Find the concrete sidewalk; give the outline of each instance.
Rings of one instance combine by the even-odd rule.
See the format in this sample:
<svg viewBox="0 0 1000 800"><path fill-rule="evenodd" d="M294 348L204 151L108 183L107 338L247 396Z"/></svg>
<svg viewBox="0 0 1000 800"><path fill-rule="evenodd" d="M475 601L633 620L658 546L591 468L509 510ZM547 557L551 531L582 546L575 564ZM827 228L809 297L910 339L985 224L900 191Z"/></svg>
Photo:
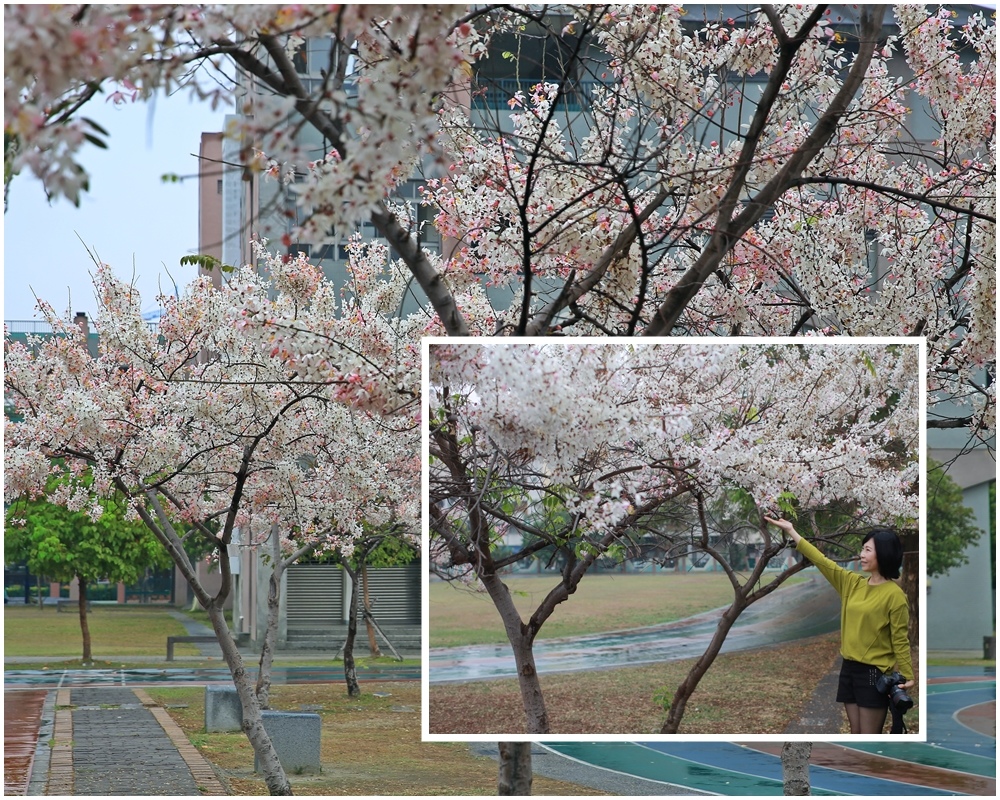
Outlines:
<svg viewBox="0 0 1000 800"><path fill-rule="evenodd" d="M839 680L841 659L838 655L827 672L820 678L803 709L801 717L787 726L783 733L794 734L808 734L818 736L840 733L842 726L846 720L842 706L835 701Z"/></svg>

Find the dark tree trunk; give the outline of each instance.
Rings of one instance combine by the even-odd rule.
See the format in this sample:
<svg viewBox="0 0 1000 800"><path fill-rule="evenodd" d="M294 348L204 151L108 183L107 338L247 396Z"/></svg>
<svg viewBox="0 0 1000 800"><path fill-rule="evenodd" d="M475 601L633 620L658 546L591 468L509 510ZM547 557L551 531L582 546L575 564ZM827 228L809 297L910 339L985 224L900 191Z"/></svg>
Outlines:
<svg viewBox="0 0 1000 800"><path fill-rule="evenodd" d="M907 598L909 611L908 635L911 648L916 649L919 644L919 547L918 536L916 532L905 531L900 533L900 537L904 551L900 580L900 584Z"/></svg>
<svg viewBox="0 0 1000 800"><path fill-rule="evenodd" d="M88 585L86 580L82 576L78 575L79 601L79 619L82 638L82 646L83 650L82 661L85 665L92 662L92 649L91 638L87 616L88 609L87 594Z"/></svg>
<svg viewBox="0 0 1000 800"><path fill-rule="evenodd" d="M531 743L524 743L500 742L498 746L499 750L498 795L507 796L530 796L532 785Z"/></svg>
<svg viewBox="0 0 1000 800"><path fill-rule="evenodd" d="M676 691L671 703L667 718L661 729L662 734L676 734L685 711L687 702L696 689L701 679L715 660L732 626L746 606L745 598L740 598L731 605L722 616L709 646L691 669Z"/></svg>
<svg viewBox="0 0 1000 800"><path fill-rule="evenodd" d="M480 577L502 619L515 659L519 684L525 716L525 732L530 734L539 733L549 733L549 725L546 708L537 672L533 652L534 632L523 623L506 586L496 575Z"/></svg>
<svg viewBox="0 0 1000 800"><path fill-rule="evenodd" d="M812 742L785 742L782 747L781 756L784 790L784 796L804 796L810 794L809 760L811 755Z"/></svg>
<svg viewBox="0 0 1000 800"><path fill-rule="evenodd" d="M345 570L350 578L352 586L347 635L343 649L344 671L348 694L351 697L357 697L362 694L358 683L353 649L357 630L358 604L360 585L360 571L352 569L345 564Z"/></svg>

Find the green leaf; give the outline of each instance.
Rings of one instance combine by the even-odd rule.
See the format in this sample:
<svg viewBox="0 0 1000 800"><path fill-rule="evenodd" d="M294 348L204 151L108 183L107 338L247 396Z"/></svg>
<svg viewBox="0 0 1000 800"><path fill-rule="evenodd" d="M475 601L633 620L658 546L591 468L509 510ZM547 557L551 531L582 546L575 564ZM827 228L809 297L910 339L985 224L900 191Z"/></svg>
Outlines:
<svg viewBox="0 0 1000 800"><path fill-rule="evenodd" d="M210 271L216 268L225 273L230 273L234 271L235 267L223 263L218 259L211 255L207 254L199 254L195 255L187 255L180 258L180 262L181 266L195 266Z"/></svg>
<svg viewBox="0 0 1000 800"><path fill-rule="evenodd" d="M796 507L798 503L797 497L793 492L785 491L778 495L777 500L778 507L784 514L792 519L798 519L797 514Z"/></svg>

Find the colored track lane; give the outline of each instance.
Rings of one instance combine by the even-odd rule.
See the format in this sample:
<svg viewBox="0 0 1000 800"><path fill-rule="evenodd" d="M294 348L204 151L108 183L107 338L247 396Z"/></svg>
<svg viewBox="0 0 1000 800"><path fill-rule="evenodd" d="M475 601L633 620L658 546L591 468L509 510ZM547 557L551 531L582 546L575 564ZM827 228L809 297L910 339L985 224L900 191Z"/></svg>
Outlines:
<svg viewBox="0 0 1000 800"><path fill-rule="evenodd" d="M42 707L48 691L41 690L4 690L4 795L26 795L38 737Z"/></svg>
<svg viewBox="0 0 1000 800"><path fill-rule="evenodd" d="M875 742L816 743L813 748L810 773L813 794L881 796L952 796L957 794L996 797L995 670L958 670L932 667L928 672L927 712L928 742L900 741L894 737ZM654 742L632 743L604 742L546 743L548 749L592 766L720 795L782 795L780 753L781 743L676 742L666 739Z"/></svg>
<svg viewBox="0 0 1000 800"><path fill-rule="evenodd" d="M767 757L760 753L759 764L753 766L753 771L742 771L743 764L727 768L675 754L672 744L669 752L650 743L630 743L604 742L596 743L574 742L570 743L546 743L541 746L571 759L607 770L685 787L712 794L754 796L776 796L784 794L779 770L777 778L759 773L759 767ZM704 747L719 752L721 748L736 747L722 743L705 743ZM816 795L831 795L830 791L816 790Z"/></svg>
<svg viewBox="0 0 1000 800"><path fill-rule="evenodd" d="M880 751L872 754L860 748L828 743L814 743L811 759L811 779L814 787L821 786L855 794L880 795L948 795L961 794L994 796L996 783L993 779L950 769L941 769L913 762L902 749L874 744ZM760 743L746 746L773 756L780 772L780 744Z"/></svg>
<svg viewBox="0 0 1000 800"><path fill-rule="evenodd" d="M810 779L813 793L864 795L888 795L893 796L905 794L925 796L953 795L954 791L933 786L910 785L888 771L876 775L858 768L863 766L859 757L843 759L834 767L823 764L815 758L811 758ZM706 766L753 773L772 780L781 786L782 770L780 760L780 744L749 746L717 742L679 743L645 743L645 747L667 752Z"/></svg>

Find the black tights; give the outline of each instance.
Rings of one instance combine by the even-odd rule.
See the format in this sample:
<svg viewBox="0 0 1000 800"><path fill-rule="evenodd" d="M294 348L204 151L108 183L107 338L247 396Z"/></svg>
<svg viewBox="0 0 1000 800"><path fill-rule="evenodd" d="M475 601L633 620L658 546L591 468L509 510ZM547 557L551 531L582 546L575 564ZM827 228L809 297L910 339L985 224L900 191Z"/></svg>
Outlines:
<svg viewBox="0 0 1000 800"><path fill-rule="evenodd" d="M844 708L850 724L851 734L882 734L887 714L888 708L872 708L862 707L854 703L844 703Z"/></svg>

